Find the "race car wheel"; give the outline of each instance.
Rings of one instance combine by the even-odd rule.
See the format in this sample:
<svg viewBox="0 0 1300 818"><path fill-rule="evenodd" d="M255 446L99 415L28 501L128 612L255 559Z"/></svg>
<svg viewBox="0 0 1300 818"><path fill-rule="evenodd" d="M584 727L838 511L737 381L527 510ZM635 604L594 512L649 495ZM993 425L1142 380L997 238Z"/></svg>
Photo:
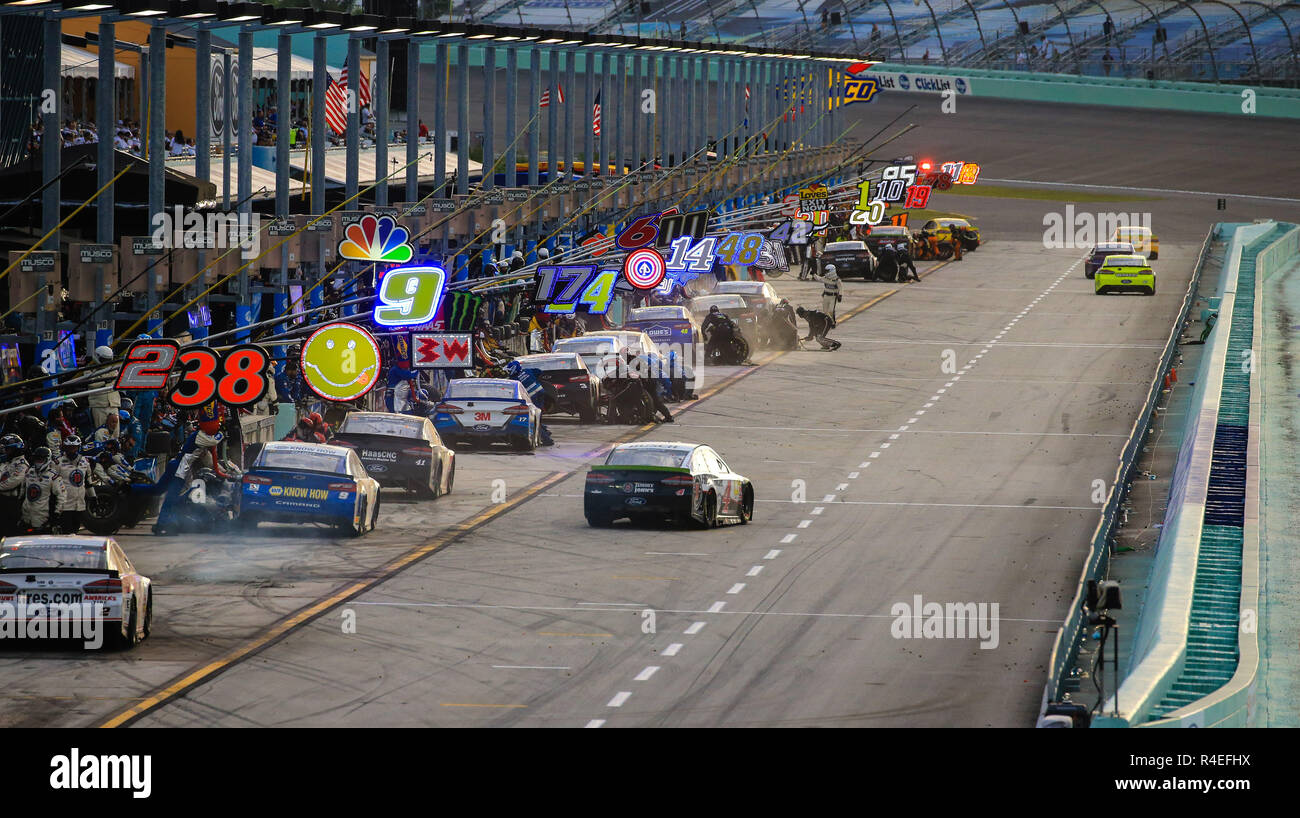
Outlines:
<svg viewBox="0 0 1300 818"><path fill-rule="evenodd" d="M453 460L451 467L451 470L447 476L445 494L450 494L453 488L455 473L455 464Z"/></svg>
<svg viewBox="0 0 1300 818"><path fill-rule="evenodd" d="M240 516L237 521L241 529L246 532L255 532L258 526L258 518L251 512L243 512Z"/></svg>
<svg viewBox="0 0 1300 818"><path fill-rule="evenodd" d="M1158 251L1154 251L1149 255L1149 259L1152 260L1157 260L1158 258Z"/></svg>
<svg viewBox="0 0 1300 818"><path fill-rule="evenodd" d="M531 434L526 436L517 436L511 439L511 446L514 450L524 452L531 451L533 447L532 437Z"/></svg>
<svg viewBox="0 0 1300 818"><path fill-rule="evenodd" d="M1148 289L1146 294L1150 296L1154 296L1156 291L1155 290L1155 286L1153 285Z"/></svg>
<svg viewBox="0 0 1300 818"><path fill-rule="evenodd" d="M112 632L108 641L111 647L124 650L129 649L137 643L137 630L138 618L134 598L128 598L124 603L123 614L126 628L124 633L120 622L118 629ZM129 608L130 614L125 613Z"/></svg>
<svg viewBox="0 0 1300 818"><path fill-rule="evenodd" d="M744 525L753 520L753 510L754 498L751 490L746 488L744 492L740 513L740 524Z"/></svg>
<svg viewBox="0 0 1300 818"><path fill-rule="evenodd" d="M152 629L152 621L153 595L151 589L147 598L146 609L143 632L143 637L147 638L151 635Z"/></svg>
<svg viewBox="0 0 1300 818"><path fill-rule="evenodd" d="M578 412L581 424L591 424L597 422L598 414L595 405L583 405Z"/></svg>
<svg viewBox="0 0 1300 818"><path fill-rule="evenodd" d="M367 530L366 524L369 513L369 503L363 499L363 505L359 516L359 520L355 523L344 523L343 526L350 536L355 537L359 537L365 534Z"/></svg>
<svg viewBox="0 0 1300 818"><path fill-rule="evenodd" d="M717 499L715 494L711 493L704 499L704 518L701 527L706 529L718 526L718 514Z"/></svg>
<svg viewBox="0 0 1300 818"><path fill-rule="evenodd" d="M589 526L599 528L606 528L611 526L613 522L613 516L606 512L589 512L585 515Z"/></svg>
<svg viewBox="0 0 1300 818"><path fill-rule="evenodd" d="M936 256L939 260L946 260L953 257L954 251L951 244L945 242L939 244Z"/></svg>
<svg viewBox="0 0 1300 818"><path fill-rule="evenodd" d="M377 527L382 500L381 496L376 494L373 510L370 516L370 521L369 530L374 531Z"/></svg>

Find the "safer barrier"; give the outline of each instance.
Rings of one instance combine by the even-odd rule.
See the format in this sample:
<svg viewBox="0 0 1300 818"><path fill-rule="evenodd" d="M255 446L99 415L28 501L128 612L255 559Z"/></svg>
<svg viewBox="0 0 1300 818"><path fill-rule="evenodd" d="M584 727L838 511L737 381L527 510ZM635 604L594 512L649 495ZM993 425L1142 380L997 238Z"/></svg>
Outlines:
<svg viewBox="0 0 1300 818"><path fill-rule="evenodd" d="M873 67L871 75L878 78L881 93L911 92L938 93L950 89L958 95L1055 103L1100 105L1206 113L1288 118L1300 118L1300 90L1189 82L1155 81L1119 78L1053 74L1032 72L922 66L882 63Z"/></svg>
<svg viewBox="0 0 1300 818"><path fill-rule="evenodd" d="M1150 576L1148 595L1137 624L1131 669L1117 693L1104 707L1107 715L1093 721L1097 727L1136 726L1245 726L1251 722L1259 653L1256 631L1238 628L1240 610L1257 610L1259 557L1259 395L1257 366L1241 366L1260 345L1262 280L1266 265L1278 264L1295 252L1299 230L1268 223L1236 227L1225 261L1220 314L1211 349L1203 359L1187 433L1179 457L1168 510Z"/></svg>
<svg viewBox="0 0 1300 818"><path fill-rule="evenodd" d="M1216 234L1212 229L1204 241L1177 319L1173 324L1152 379L1146 398L1123 449L1097 526L1092 536L1089 550L1073 600L1063 627L1058 631L1050 659L1048 680L1045 686L1039 716L1044 715L1048 704L1062 699L1074 674L1070 670L1074 665L1084 637L1083 605L1089 580L1103 580L1107 574L1115 525L1131 476L1150 430L1150 421L1175 352L1179 335L1188 318L1211 242Z"/></svg>

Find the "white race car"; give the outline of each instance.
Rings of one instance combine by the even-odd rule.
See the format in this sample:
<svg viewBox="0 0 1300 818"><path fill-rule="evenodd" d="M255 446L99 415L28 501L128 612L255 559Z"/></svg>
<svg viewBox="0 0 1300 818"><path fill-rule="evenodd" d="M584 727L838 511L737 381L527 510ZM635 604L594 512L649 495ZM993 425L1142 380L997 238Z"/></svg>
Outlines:
<svg viewBox="0 0 1300 818"><path fill-rule="evenodd" d="M129 648L150 635L152 622L153 600L151 580L137 572L116 541L110 537L86 536L11 536L0 541L0 604L60 606L103 606L103 621L108 628L104 644Z"/></svg>

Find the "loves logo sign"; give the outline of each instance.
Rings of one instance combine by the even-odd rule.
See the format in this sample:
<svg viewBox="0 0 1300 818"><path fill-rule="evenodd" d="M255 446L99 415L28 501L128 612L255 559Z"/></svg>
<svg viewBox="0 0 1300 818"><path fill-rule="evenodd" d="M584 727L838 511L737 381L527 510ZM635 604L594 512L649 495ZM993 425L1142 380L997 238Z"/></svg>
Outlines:
<svg viewBox="0 0 1300 818"><path fill-rule="evenodd" d="M453 368L457 369L474 367L472 335L468 333L411 333L412 364L413 368Z"/></svg>

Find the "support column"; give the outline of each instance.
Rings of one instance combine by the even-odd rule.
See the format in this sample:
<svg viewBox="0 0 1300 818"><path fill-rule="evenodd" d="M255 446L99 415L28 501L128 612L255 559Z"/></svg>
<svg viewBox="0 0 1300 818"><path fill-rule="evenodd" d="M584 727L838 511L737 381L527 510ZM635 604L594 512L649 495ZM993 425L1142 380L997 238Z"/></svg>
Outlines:
<svg viewBox="0 0 1300 818"><path fill-rule="evenodd" d="M345 196L351 198L358 193L361 94L360 57L361 40L354 36L347 39L347 56L348 86L346 90L347 110L346 122L345 173ZM360 203L354 202L349 208L356 208Z"/></svg>
<svg viewBox="0 0 1300 818"><path fill-rule="evenodd" d="M448 45L440 40L435 46L434 125L435 153L435 180L436 196L444 199L447 195L446 161L447 127L447 101L449 94L449 56Z"/></svg>
<svg viewBox="0 0 1300 818"><path fill-rule="evenodd" d="M458 46L457 55L457 81L458 97L457 101L458 127L458 160L456 193L467 194L469 190L468 168L470 135L469 130L468 82L469 72L469 47L463 44Z"/></svg>
<svg viewBox="0 0 1300 818"><path fill-rule="evenodd" d="M376 180L385 178L392 170L389 165L388 156L389 132L389 40L380 36L376 43L376 57L372 74L372 114L375 118L376 134L376 156L375 160ZM376 187L374 192L376 204L380 206L389 205L389 183L386 179ZM411 40L411 45L415 45L415 41Z"/></svg>
<svg viewBox="0 0 1300 818"><path fill-rule="evenodd" d="M312 191L311 204L312 213L318 215L326 211L326 179L324 170L326 129L325 112L325 102L328 79L326 73L326 36L318 33L313 42L313 64L312 113L310 155L310 167Z"/></svg>
<svg viewBox="0 0 1300 818"><path fill-rule="evenodd" d="M253 34L249 28L245 27L240 30L238 37L239 53L239 105L238 160L238 188L239 210L243 213L250 213L252 208L250 198L251 193L252 141L253 126L252 122L253 96L252 65L254 59L252 38Z"/></svg>
<svg viewBox="0 0 1300 818"><path fill-rule="evenodd" d="M418 201L418 182L419 170L417 160L420 154L419 137L419 100L420 96L419 79L420 48L418 41L409 39L407 49L407 121L406 180L405 200L409 202Z"/></svg>
<svg viewBox="0 0 1300 818"><path fill-rule="evenodd" d="M155 22L150 31L149 114L149 177L148 192L150 225L156 216L165 210L165 160L166 156L165 133L165 72L166 68L165 27ZM159 301L158 287L161 276L156 265L148 276L147 297L147 306L152 309ZM147 332L153 333L163 325L163 317L155 312L147 321Z"/></svg>
<svg viewBox="0 0 1300 818"><path fill-rule="evenodd" d="M97 146L97 174L98 188L104 188L116 173L114 165L114 141L116 125L115 74L115 50L112 45L115 41L115 24L102 22L99 26L99 49L98 82L95 101L97 122L100 140ZM96 201L97 219L97 242L102 243L114 243L114 220L115 192L110 186L102 192ZM102 290L97 289L95 301L97 305L102 299ZM206 178L206 156L204 173L200 178Z"/></svg>
<svg viewBox="0 0 1300 818"><path fill-rule="evenodd" d="M290 92L292 48L292 35L281 31L277 38L277 122L276 145L276 217L285 219L289 214L289 207L291 182L290 173L290 146L289 133L292 127Z"/></svg>
<svg viewBox="0 0 1300 818"><path fill-rule="evenodd" d="M499 103L496 99L495 82L496 58L496 48L489 45L483 47L484 62L482 74L483 80L483 96L482 119L483 136L482 171L481 190L488 190L494 188L495 146L494 114Z"/></svg>
<svg viewBox="0 0 1300 818"><path fill-rule="evenodd" d="M541 124L540 108L537 115L533 116L534 107L539 104L541 93L541 50L534 46L529 52L529 88L527 109L530 117L527 140L527 154L528 168L527 185L534 186L539 183L538 165L540 160L539 147Z"/></svg>

